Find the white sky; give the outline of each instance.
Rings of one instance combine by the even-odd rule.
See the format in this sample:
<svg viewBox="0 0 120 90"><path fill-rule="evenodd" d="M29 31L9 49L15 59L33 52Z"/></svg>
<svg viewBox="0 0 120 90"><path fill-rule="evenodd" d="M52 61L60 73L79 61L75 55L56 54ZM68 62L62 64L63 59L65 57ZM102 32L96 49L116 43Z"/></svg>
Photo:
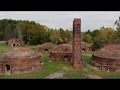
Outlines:
<svg viewBox="0 0 120 90"><path fill-rule="evenodd" d="M21 20L25 20L34 21L39 23L43 25L45 25L50 28L59 29L59 28L68 29L72 28L72 25L74 18L81 18L81 31L86 31L90 29L91 30L100 29L102 26L107 27L112 27L113 29L114 22L119 19L120 13L120 11L0 11L0 19L8 19Z"/></svg>

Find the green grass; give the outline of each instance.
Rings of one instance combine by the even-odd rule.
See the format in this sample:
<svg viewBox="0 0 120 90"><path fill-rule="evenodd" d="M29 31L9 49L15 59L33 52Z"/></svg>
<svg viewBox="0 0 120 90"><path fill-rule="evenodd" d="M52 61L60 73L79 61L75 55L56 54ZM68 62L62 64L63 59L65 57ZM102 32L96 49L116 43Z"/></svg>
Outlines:
<svg viewBox="0 0 120 90"><path fill-rule="evenodd" d="M0 44L0 56L4 53L13 48L15 47L8 46L7 44Z"/></svg>
<svg viewBox="0 0 120 90"><path fill-rule="evenodd" d="M87 65L90 65L88 64L91 58L92 54L92 52L88 52L90 53L83 53L82 68L80 69L73 69L72 65L70 64L72 63L66 62L58 62L50 61L49 57L49 53L45 53L41 55L43 56L41 58L44 63L43 67L42 68L42 69L37 72L28 73L16 75L0 75L0 79L43 79L47 76L58 71L64 71L65 73L63 77L60 79L87 79L89 78L85 75L88 74L92 74L101 76L104 79L120 79L120 73L118 72L110 72L102 71L98 69L95 69L91 68ZM1 45L0 46L0 52L2 52L3 50L3 52L8 50L12 48L4 44ZM39 49L39 46L29 46L29 48L34 49Z"/></svg>
<svg viewBox="0 0 120 90"><path fill-rule="evenodd" d="M64 63L62 62L55 62L51 61L50 63L48 56L50 55L48 54L44 54L42 55L42 59L44 63L44 64L42 68L43 69L37 72L32 73L28 73L16 75L6 75L8 76L4 75L2 75L1 74L0 79L42 79L51 74L58 71L62 71L60 70L65 71L67 69L69 69L69 63L65 62Z"/></svg>

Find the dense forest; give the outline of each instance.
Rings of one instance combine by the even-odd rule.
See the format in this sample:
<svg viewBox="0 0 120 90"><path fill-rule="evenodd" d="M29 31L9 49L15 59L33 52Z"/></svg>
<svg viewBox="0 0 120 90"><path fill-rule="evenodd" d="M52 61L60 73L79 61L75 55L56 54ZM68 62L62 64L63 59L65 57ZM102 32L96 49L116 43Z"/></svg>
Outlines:
<svg viewBox="0 0 120 90"><path fill-rule="evenodd" d="M20 40L20 41L24 41L25 45L26 44L34 45L41 44L48 42L51 42L55 44L70 43L72 42L72 31L68 30L65 30L61 28L59 29L51 29L46 26L45 26L33 21L23 20L18 20L6 19L2 19L4 20L0 20L0 41L6 41L12 38L16 38ZM96 30L89 30L85 32L82 32L81 35L82 41L84 41L91 44L92 45L92 49L95 50L101 48L102 45L105 44L120 44L120 27L119 23L116 22L115 24L117 27L115 31L113 28L109 27L106 28L104 27L101 28Z"/></svg>

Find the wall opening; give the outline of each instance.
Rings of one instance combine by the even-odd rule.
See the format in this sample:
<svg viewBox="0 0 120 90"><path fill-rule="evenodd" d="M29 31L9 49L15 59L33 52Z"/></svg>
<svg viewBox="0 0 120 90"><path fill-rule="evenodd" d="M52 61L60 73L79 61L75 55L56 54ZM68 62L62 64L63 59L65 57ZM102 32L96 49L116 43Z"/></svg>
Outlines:
<svg viewBox="0 0 120 90"><path fill-rule="evenodd" d="M48 51L48 49L45 49L45 51Z"/></svg>
<svg viewBox="0 0 120 90"><path fill-rule="evenodd" d="M85 52L85 48L82 48L82 51Z"/></svg>
<svg viewBox="0 0 120 90"><path fill-rule="evenodd" d="M12 45L15 46L15 44Z"/></svg>
<svg viewBox="0 0 120 90"><path fill-rule="evenodd" d="M65 60L63 61L69 61L69 58L66 54L63 59Z"/></svg>
<svg viewBox="0 0 120 90"><path fill-rule="evenodd" d="M106 71L107 69L107 65L102 65L102 70Z"/></svg>
<svg viewBox="0 0 120 90"><path fill-rule="evenodd" d="M11 69L10 65L6 64L5 66L4 64L4 72L6 75L10 75L11 73Z"/></svg>

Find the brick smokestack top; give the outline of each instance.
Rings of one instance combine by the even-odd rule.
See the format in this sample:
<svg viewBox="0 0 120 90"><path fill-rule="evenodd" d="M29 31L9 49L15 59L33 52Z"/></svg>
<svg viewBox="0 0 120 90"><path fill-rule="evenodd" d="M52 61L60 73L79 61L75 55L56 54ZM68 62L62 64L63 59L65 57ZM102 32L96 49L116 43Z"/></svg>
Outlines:
<svg viewBox="0 0 120 90"><path fill-rule="evenodd" d="M74 68L81 68L82 65L81 64L82 57L81 46L81 19L79 18L75 18L73 22L73 59L72 64Z"/></svg>

